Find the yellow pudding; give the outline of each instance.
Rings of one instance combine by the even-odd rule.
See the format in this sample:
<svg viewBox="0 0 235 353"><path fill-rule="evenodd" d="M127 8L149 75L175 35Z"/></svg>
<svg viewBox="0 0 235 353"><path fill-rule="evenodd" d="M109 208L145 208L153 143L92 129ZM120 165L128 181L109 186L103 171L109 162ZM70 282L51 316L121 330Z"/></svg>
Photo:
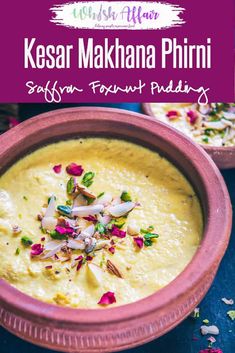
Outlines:
<svg viewBox="0 0 235 353"><path fill-rule="evenodd" d="M219 103L215 103L203 105L187 103L150 103L151 109L156 118L168 124L177 129L200 144L218 147L227 147L235 145L235 104Z"/></svg>
<svg viewBox="0 0 235 353"><path fill-rule="evenodd" d="M192 187L183 175L168 161L157 153L148 149L126 141L101 138L86 138L55 143L39 149L15 163L0 179L0 276L21 291L35 298L50 303L78 308L99 308L130 303L145 297L165 286L177 276L191 260L200 243L203 230L202 214L199 201Z"/></svg>

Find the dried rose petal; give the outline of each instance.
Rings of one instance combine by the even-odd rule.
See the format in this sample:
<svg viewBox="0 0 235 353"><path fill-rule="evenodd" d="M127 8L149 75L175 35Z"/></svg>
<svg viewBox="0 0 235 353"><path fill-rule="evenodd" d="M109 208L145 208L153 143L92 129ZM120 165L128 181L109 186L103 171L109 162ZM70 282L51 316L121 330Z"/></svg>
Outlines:
<svg viewBox="0 0 235 353"><path fill-rule="evenodd" d="M77 271L79 271L82 266L83 262L83 259L79 260L76 270Z"/></svg>
<svg viewBox="0 0 235 353"><path fill-rule="evenodd" d="M115 247L111 246L113 247L111 247L108 249L110 253L114 254L115 252Z"/></svg>
<svg viewBox="0 0 235 353"><path fill-rule="evenodd" d="M45 237L43 237L42 236L41 241L45 241Z"/></svg>
<svg viewBox="0 0 235 353"><path fill-rule="evenodd" d="M72 235L74 233L74 229L70 227L55 226L57 227L55 228L56 232L57 232L62 235Z"/></svg>
<svg viewBox="0 0 235 353"><path fill-rule="evenodd" d="M45 269L52 269L52 265L47 265L49 266L45 266Z"/></svg>
<svg viewBox="0 0 235 353"><path fill-rule="evenodd" d="M212 344L216 342L216 339L212 336L210 336L210 337L206 339Z"/></svg>
<svg viewBox="0 0 235 353"><path fill-rule="evenodd" d="M30 251L31 256L35 256L40 255L43 251L43 245L41 244L33 244L31 247L31 253Z"/></svg>
<svg viewBox="0 0 235 353"><path fill-rule="evenodd" d="M67 173L73 176L81 176L84 170L81 165L77 165L76 163L73 163L69 164L66 168Z"/></svg>
<svg viewBox="0 0 235 353"><path fill-rule="evenodd" d="M117 227L113 225L111 232L112 235L115 236L119 237L120 238L125 238L126 236L126 232L121 230Z"/></svg>
<svg viewBox="0 0 235 353"><path fill-rule="evenodd" d="M191 110L187 112L187 115L189 119L190 124L193 125L196 123L198 116L198 115L197 111L195 111Z"/></svg>
<svg viewBox="0 0 235 353"><path fill-rule="evenodd" d="M19 121L14 117L10 117L8 118L9 124L9 128L12 128L18 125L19 123Z"/></svg>
<svg viewBox="0 0 235 353"><path fill-rule="evenodd" d="M109 291L109 292L104 293L98 303L98 304L103 305L107 305L112 304L116 302L116 299L114 293Z"/></svg>
<svg viewBox="0 0 235 353"><path fill-rule="evenodd" d="M220 349L216 348L209 348L201 350L200 351L199 353L222 353L224 352Z"/></svg>
<svg viewBox="0 0 235 353"><path fill-rule="evenodd" d="M92 261L93 259L93 257L91 256L87 256L86 259L86 261Z"/></svg>
<svg viewBox="0 0 235 353"><path fill-rule="evenodd" d="M90 215L86 217L84 217L82 218L90 222L97 223L97 220L94 216Z"/></svg>
<svg viewBox="0 0 235 353"><path fill-rule="evenodd" d="M139 249L143 248L144 243L144 239L141 237L134 237L133 239L138 248L141 248Z"/></svg>
<svg viewBox="0 0 235 353"><path fill-rule="evenodd" d="M78 262L77 266L76 271L79 271L82 266L83 262L83 256L82 255L78 256L78 257L74 259L74 261L78 261Z"/></svg>
<svg viewBox="0 0 235 353"><path fill-rule="evenodd" d="M57 174L59 174L61 171L62 166L60 163L59 165L55 165L53 168L53 171Z"/></svg>
<svg viewBox="0 0 235 353"><path fill-rule="evenodd" d="M170 120L177 119L180 115L178 111L176 110L172 110L168 111L166 115Z"/></svg>

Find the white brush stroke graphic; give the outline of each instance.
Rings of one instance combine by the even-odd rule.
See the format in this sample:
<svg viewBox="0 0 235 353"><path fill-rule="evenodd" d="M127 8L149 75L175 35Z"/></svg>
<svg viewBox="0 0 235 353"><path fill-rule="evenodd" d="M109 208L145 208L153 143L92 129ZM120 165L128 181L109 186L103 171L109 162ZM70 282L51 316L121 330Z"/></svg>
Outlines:
<svg viewBox="0 0 235 353"><path fill-rule="evenodd" d="M183 25L185 22L180 16L186 10L179 6L165 3L157 2L129 1L81 1L79 2L67 3L53 6L50 10L52 11L54 16L50 21L56 24L76 29L122 29L145 30L164 29Z"/></svg>

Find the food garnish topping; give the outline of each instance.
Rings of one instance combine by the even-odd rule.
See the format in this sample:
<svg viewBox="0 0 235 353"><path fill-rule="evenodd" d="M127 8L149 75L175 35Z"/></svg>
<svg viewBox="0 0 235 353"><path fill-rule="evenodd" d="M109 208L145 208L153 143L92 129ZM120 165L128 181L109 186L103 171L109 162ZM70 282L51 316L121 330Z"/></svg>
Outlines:
<svg viewBox="0 0 235 353"><path fill-rule="evenodd" d="M134 237L133 239L138 248L141 248L139 249L143 248L144 244L144 240L143 237Z"/></svg>
<svg viewBox="0 0 235 353"><path fill-rule="evenodd" d="M98 303L98 304L103 305L107 305L112 304L116 302L115 294L114 293L109 291L109 292L104 293Z"/></svg>
<svg viewBox="0 0 235 353"><path fill-rule="evenodd" d="M33 244L33 242L29 237L25 236L24 235L21 239L21 243L26 247L27 247Z"/></svg>
<svg viewBox="0 0 235 353"><path fill-rule="evenodd" d="M82 175L84 170L83 169L81 165L77 165L76 163L72 163L70 164L66 167L66 171L69 175L76 176L80 176Z"/></svg>
<svg viewBox="0 0 235 353"><path fill-rule="evenodd" d="M186 111L170 110L166 113L166 117L171 121L176 119L180 119L184 123L189 124L190 129L195 137L200 137L203 143L207 144L214 138L219 136L222 146L228 146L235 143L235 104L219 103L212 103L204 105L193 104L191 110Z"/></svg>
<svg viewBox="0 0 235 353"><path fill-rule="evenodd" d="M33 244L31 247L31 256L35 256L40 255L43 251L43 246L40 244Z"/></svg>
<svg viewBox="0 0 235 353"><path fill-rule="evenodd" d="M227 314L232 321L235 320L235 310L231 310L227 312Z"/></svg>
<svg viewBox="0 0 235 353"><path fill-rule="evenodd" d="M18 225L13 225L12 230L13 234L18 234L22 232L21 226L20 228Z"/></svg>
<svg viewBox="0 0 235 353"><path fill-rule="evenodd" d="M217 335L219 334L219 330L217 326L213 325L210 326L202 325L200 329L201 330L201 334L204 335L210 334L213 335Z"/></svg>
<svg viewBox="0 0 235 353"><path fill-rule="evenodd" d="M222 298L221 300L227 305L233 305L234 304L234 300L232 299Z"/></svg>
<svg viewBox="0 0 235 353"><path fill-rule="evenodd" d="M120 278L124 278L123 277L121 273L115 265L109 260L107 260L106 266L108 271L112 274Z"/></svg>
<svg viewBox="0 0 235 353"><path fill-rule="evenodd" d="M28 237L24 235L21 239L21 243L26 247L31 247L30 252L30 256L35 261L46 260L59 263L70 261L70 266L79 272L85 264L89 270L94 283L98 285L102 284L103 273L107 272L121 279L125 276L112 261L105 257L105 255L113 257L116 252L126 248L127 244L133 244L127 240L133 238L136 250L153 245L155 239L160 236L152 231L155 229L151 226L146 229L141 229L132 221L128 222L128 216L140 204L133 201L129 191L123 191L118 197L104 191L97 196L88 188L95 182L95 173L91 171L85 173L82 166L75 163L71 163L65 168L69 176L66 186L67 196L66 204L60 204L57 200L55 195L50 195L47 202L43 207L39 217L36 217L40 223L40 229L43 234L40 238L40 242L35 243ZM115 294L109 291L103 294L98 304L103 305L108 305L116 302ZM102 260L99 265L93 261L100 250L102 254ZM53 171L58 174L62 169L62 165L58 164L53 167ZM17 226L13 226L13 233L17 234L21 232L21 228ZM48 270L53 268L52 264L43 267ZM20 249L17 248L15 254L19 254ZM70 272L68 265L66 269Z"/></svg>
<svg viewBox="0 0 235 353"><path fill-rule="evenodd" d="M205 348L207 349L200 350L199 353L222 353L224 352L220 349L216 348Z"/></svg>
<svg viewBox="0 0 235 353"><path fill-rule="evenodd" d="M180 115L180 113L176 110L171 110L167 112L166 116L171 120L177 119Z"/></svg>
<svg viewBox="0 0 235 353"><path fill-rule="evenodd" d="M63 165L60 164L53 166L53 171L57 174L59 174L61 172L62 166Z"/></svg>

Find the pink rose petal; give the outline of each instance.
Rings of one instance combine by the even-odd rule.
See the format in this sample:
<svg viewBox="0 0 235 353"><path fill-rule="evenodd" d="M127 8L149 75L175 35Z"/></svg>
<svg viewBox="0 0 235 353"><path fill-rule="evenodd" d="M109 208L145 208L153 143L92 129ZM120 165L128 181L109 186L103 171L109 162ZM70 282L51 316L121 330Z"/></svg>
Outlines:
<svg viewBox="0 0 235 353"><path fill-rule="evenodd" d="M43 251L43 245L39 244L33 244L31 247L31 253L30 251L31 256L35 256L40 255Z"/></svg>
<svg viewBox="0 0 235 353"><path fill-rule="evenodd" d="M112 304L116 302L116 299L114 293L109 291L109 292L104 293L98 303L98 304L103 305L107 305Z"/></svg>
<svg viewBox="0 0 235 353"><path fill-rule="evenodd" d="M67 173L73 176L81 176L84 170L81 165L77 165L76 163L73 163L69 164L66 168Z"/></svg>
<svg viewBox="0 0 235 353"><path fill-rule="evenodd" d="M189 119L190 124L193 125L196 123L198 116L198 115L197 111L195 111L191 110L187 112L187 115Z"/></svg>
<svg viewBox="0 0 235 353"><path fill-rule="evenodd" d="M115 252L115 247L112 246L108 249L110 253L114 254Z"/></svg>
<svg viewBox="0 0 235 353"><path fill-rule="evenodd" d="M93 257L91 256L86 256L86 261L92 261L93 259Z"/></svg>
<svg viewBox="0 0 235 353"><path fill-rule="evenodd" d="M53 168L53 171L57 174L59 174L61 172L62 166L61 164L57 164L59 165L55 165Z"/></svg>
<svg viewBox="0 0 235 353"><path fill-rule="evenodd" d="M144 243L144 239L141 237L134 237L133 239L138 248L141 248L139 249L143 248Z"/></svg>
<svg viewBox="0 0 235 353"><path fill-rule="evenodd" d="M79 271L82 266L83 262L83 256L82 255L78 256L75 260L79 262L78 263L77 266L76 271Z"/></svg>
<svg viewBox="0 0 235 353"><path fill-rule="evenodd" d="M125 238L126 236L126 232L121 230L117 227L113 225L111 232L112 235L115 236L119 237L120 238Z"/></svg>
<svg viewBox="0 0 235 353"><path fill-rule="evenodd" d="M224 352L220 349L216 348L209 348L201 350L200 351L199 353L222 353Z"/></svg>
<svg viewBox="0 0 235 353"><path fill-rule="evenodd" d="M97 220L94 216L90 215L86 217L84 217L82 218L90 222L97 223Z"/></svg>
<svg viewBox="0 0 235 353"><path fill-rule="evenodd" d="M10 117L8 118L9 124L9 128L12 128L18 125L19 123L19 121L14 117Z"/></svg>
<svg viewBox="0 0 235 353"><path fill-rule="evenodd" d="M51 265L49 265L44 267L47 269L52 269L53 266Z"/></svg>
<svg viewBox="0 0 235 353"><path fill-rule="evenodd" d="M70 227L55 226L57 227L55 228L56 232L57 232L62 235L72 235L74 233L74 229Z"/></svg>
<svg viewBox="0 0 235 353"><path fill-rule="evenodd" d="M169 119L170 120L177 119L179 116L179 112L176 110L171 110L169 111L168 111L166 115Z"/></svg>

